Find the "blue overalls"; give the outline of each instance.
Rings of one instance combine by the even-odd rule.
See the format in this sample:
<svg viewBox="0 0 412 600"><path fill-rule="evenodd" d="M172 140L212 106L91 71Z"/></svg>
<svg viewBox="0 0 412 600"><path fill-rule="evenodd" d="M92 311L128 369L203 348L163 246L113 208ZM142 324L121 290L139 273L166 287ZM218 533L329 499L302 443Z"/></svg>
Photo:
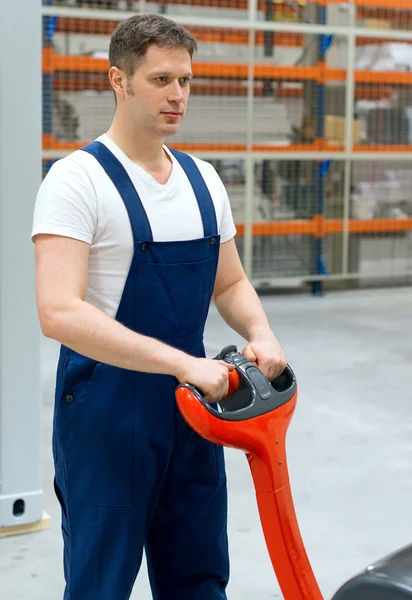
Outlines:
<svg viewBox="0 0 412 600"><path fill-rule="evenodd" d="M62 346L57 374L53 439L56 493L61 505L66 587L64 600L124 600L129 599L145 548L153 600L225 600L229 571L227 536L227 496L223 449L206 441L191 430L180 415L175 400L176 378L121 369L92 360ZM219 239L215 211L209 191L194 161L185 154L173 152L193 186L203 221L204 238L180 242L154 242L149 222L139 197L123 166L102 143L94 142L82 149L94 155L118 189L129 215L134 243L134 254L116 317L127 328L159 340L197 357L204 357L203 334L215 279L219 250Z"/></svg>

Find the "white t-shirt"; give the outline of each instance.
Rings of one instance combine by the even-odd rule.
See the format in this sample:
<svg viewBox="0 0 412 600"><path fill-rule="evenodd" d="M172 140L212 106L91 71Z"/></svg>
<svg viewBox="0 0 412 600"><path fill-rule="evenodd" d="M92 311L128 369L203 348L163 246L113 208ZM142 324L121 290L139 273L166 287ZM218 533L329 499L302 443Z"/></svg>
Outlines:
<svg viewBox="0 0 412 600"><path fill-rule="evenodd" d="M32 236L39 234L56 234L80 240L90 244L88 289L86 300L110 316L116 315L133 256L133 239L130 222L124 202L111 180L94 157L86 152L79 150L53 164L41 185L35 202ZM106 145L123 165L137 190L151 226L154 241L180 241L200 238L204 235L202 221L196 198L189 180L179 163L169 151L173 164L172 171L167 184L159 184L150 174L130 160L127 156L105 133L97 139ZM228 197L222 181L211 164L193 157L207 185L214 204L221 243L229 241L236 233Z"/></svg>

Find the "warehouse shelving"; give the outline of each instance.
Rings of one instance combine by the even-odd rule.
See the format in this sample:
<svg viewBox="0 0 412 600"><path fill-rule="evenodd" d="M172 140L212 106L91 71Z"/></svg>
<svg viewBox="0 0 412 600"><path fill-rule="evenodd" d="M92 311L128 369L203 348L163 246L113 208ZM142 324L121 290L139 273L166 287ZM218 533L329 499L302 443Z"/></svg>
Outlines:
<svg viewBox="0 0 412 600"><path fill-rule="evenodd" d="M70 91L77 89L88 89L89 85L96 89L109 89L107 74L109 64L107 59L87 56L68 56L55 54L52 48L47 48L43 54L43 73L53 75L53 89ZM300 82L306 80L314 81L321 85L331 81L346 81L347 71L343 69L332 69L319 62L318 66L291 66L255 65L253 71L255 83L264 80L282 80L290 82ZM390 94L390 85L412 85L412 73L358 70L354 72L354 80L359 86L355 87L356 98L384 97ZM194 63L193 68L195 76L199 78L238 81L247 81L249 70L249 64L221 63ZM330 150L343 152L343 146L328 143L319 136L314 144L293 144L289 146L271 147L267 145L253 144L253 150L258 151L288 152ZM373 145L355 144L352 148L354 152L412 152L412 145ZM220 94L225 93L245 95L248 87L236 88L222 85L215 87L209 83L205 86L199 83L194 89L194 93ZM185 150L216 151L221 147L222 151L246 151L246 145L214 144L182 145ZM69 150L80 146L84 143L57 143L53 146L52 136L45 136L44 140L46 149ZM300 90L281 88L283 95L296 95ZM366 84L387 84L388 88L380 89L371 87ZM90 82L83 74L91 74L95 76ZM258 95L262 92L256 89ZM99 74L104 77L99 79Z"/></svg>
<svg viewBox="0 0 412 600"><path fill-rule="evenodd" d="M328 81L346 81L346 70L324 67L321 63L317 66L286 66L259 64L255 65L253 73L255 80L267 79L274 80L283 79L291 81L315 80L321 83ZM87 56L67 56L55 54L49 49L44 51L43 58L43 72L50 72L64 71L69 72L107 73L109 66L108 60L103 58L95 58ZM249 64L201 62L203 63L194 63L193 67L195 76L200 77L226 79L247 79L249 70ZM393 72L358 70L355 73L355 81L359 83L368 83L412 85L412 72Z"/></svg>
<svg viewBox="0 0 412 600"><path fill-rule="evenodd" d="M229 9L247 11L249 6L248 0L148 0L152 4L167 5L171 6L178 5L182 5L188 7L208 7L222 9ZM381 9L403 11L412 10L412 0L353 0L353 4L357 7L370 7L376 9ZM320 6L325 6L333 4L343 4L348 3L343 0L318 0L317 4ZM277 9L287 12L291 12L291 8L285 4L282 0L275 0L275 4L279 7ZM96 0L94 4L97 7L110 4L115 8L118 4L118 0L113 0L110 2L100 2ZM258 10L265 12L266 6L266 0L257 0L257 6ZM297 1L296 4L304 5L306 3ZM93 5L93 2L88 3Z"/></svg>
<svg viewBox="0 0 412 600"><path fill-rule="evenodd" d="M329 68L321 64L317 66L289 66L255 65L253 72L255 81L267 79L272 80L281 80L294 81L311 80L323 83L330 81L345 81L347 77L347 71L343 69ZM43 73L87 73L107 75L109 64L108 59L85 56L67 56L55 54L52 49L45 49L43 53ZM249 72L249 64L201 62L193 64L194 75L199 78L235 80L247 80ZM361 84L369 84L412 85L412 72L404 72L360 70L354 70L355 82ZM362 95L362 88L359 88L359 94ZM69 83L67 83L68 89L71 89ZM368 91L364 91L367 98ZM229 92L231 88L226 88Z"/></svg>
<svg viewBox="0 0 412 600"><path fill-rule="evenodd" d="M317 60L309 66L266 64L250 57L249 62L234 62L194 61L195 79L191 90L193 95L228 96L248 97L249 109L253 106L253 100L267 94L267 81L281 83L273 94L276 98L303 97L305 85L314 85L316 90L314 140L280 145L258 142L249 132L244 143L215 143L171 142L170 146L208 158L238 158L245 161L247 177L253 177L253 166L257 160L312 160L314 169L313 190L317 200L312 218L263 222L253 222L250 209L246 209L244 223L237 223L238 235L245 238L245 264L247 272L251 272L253 239L258 237L295 236L309 236L313 239L316 270L312 278L317 283L325 274L323 259L323 239L329 235L341 235L343 243L342 277L349 277L348 256L349 236L369 233L399 234L412 231L412 218L350 219L350 165L352 160L412 160L412 144L353 143L351 129L355 100L373 100L390 99L394 92L412 85L412 72L358 70L349 65L347 69L328 67L326 56L333 35L346 37L348 44L348 57L354 58L354 49L359 46L384 43L390 40L412 42L412 32L371 30L356 25L354 18L386 19L388 14L407 15L412 11L412 0L353 0L352 4L356 9L348 26L327 26L327 5L343 3L338 0L318 0L315 20L310 23L280 22L267 12L266 0L259 0L252 6L245 0L175 0L171 1L149 0L153 4L167 4L172 10L175 5L188 7L188 15L177 15L176 20L189 28L201 44L228 44L239 45L250 49L270 46L270 31L276 48L304 48L305 35L316 36ZM109 64L107 59L81 55L56 54L51 43L53 33L109 36L120 20L129 14L106 9L60 9L61 17L55 20L50 37L46 40L43 57L44 84L46 93L61 91L110 90L107 75ZM331 143L325 139L325 86L339 82L347 85L345 142ZM344 208L342 218L333 219L325 217L325 177L331 160L342 160L345 165ZM88 141L60 141L55 138L51 126L51 116L46 109L43 142L45 159L62 156L84 145ZM249 10L242 19L200 18L189 14L190 7ZM281 0L275 0L276 15L288 18L294 11ZM253 191L250 185L245 185L246 204L251 203ZM53 6L43 11L44 16L56 17Z"/></svg>
<svg viewBox="0 0 412 600"><path fill-rule="evenodd" d="M192 8L194 7L222 9L229 9L234 10L247 11L249 6L248 0L165 0L148 0L148 3L158 5L178 6L179 5ZM119 1L115 0L102 2L99 0L94 1L96 2L86 2L100 10L104 10L109 4L116 10ZM286 14L294 14L293 9L288 6L281 0L275 0L275 4L277 5L277 10ZM266 8L266 0L257 0L257 10L265 12ZM300 0L296 0L297 5L306 4Z"/></svg>
<svg viewBox="0 0 412 600"><path fill-rule="evenodd" d="M117 21L94 21L90 19L73 19L66 17L61 17L56 25L56 32L70 34L90 34L91 30L96 35L110 35L119 22ZM247 44L248 44L248 31L243 29L237 29L220 28L213 31L202 27L190 27L191 32L196 38L198 42L205 43ZM304 44L304 35L297 33L279 33L276 37L276 45L283 46L302 47ZM263 32L257 32L255 41L255 45L259 46L263 46L265 42Z"/></svg>

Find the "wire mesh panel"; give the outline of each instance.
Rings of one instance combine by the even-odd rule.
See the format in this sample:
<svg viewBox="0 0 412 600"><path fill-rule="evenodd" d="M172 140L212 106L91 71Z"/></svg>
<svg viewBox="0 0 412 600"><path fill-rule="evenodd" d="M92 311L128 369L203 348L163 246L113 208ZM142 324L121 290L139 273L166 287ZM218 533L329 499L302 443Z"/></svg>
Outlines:
<svg viewBox="0 0 412 600"><path fill-rule="evenodd" d="M352 272L367 275L374 274L378 276L404 272L412 273L412 171L410 162L368 161L353 162L352 169L350 239L350 268Z"/></svg>
<svg viewBox="0 0 412 600"><path fill-rule="evenodd" d="M317 272L324 275L340 275L344 266L343 258L347 250L344 231L347 226L345 219L345 162L340 160L334 160L324 164L323 172L326 172L323 185L320 177L320 189L323 193L323 216L318 217L319 226L317 244L319 258L316 262Z"/></svg>
<svg viewBox="0 0 412 600"><path fill-rule="evenodd" d="M316 136L316 128L314 124L316 108L315 103L317 59L315 45L317 36L311 36L312 58L310 62L306 60L305 43L303 34L282 33L260 30L256 34L254 80L254 101L253 106L254 118L253 139L256 149L266 150L270 148L291 149L299 144L313 144Z"/></svg>
<svg viewBox="0 0 412 600"><path fill-rule="evenodd" d="M222 180L228 195L237 232L237 235L235 239L241 259L244 260L245 215L246 203L246 182L245 161L240 158L221 158L223 159L210 158L206 156L205 159L213 165Z"/></svg>
<svg viewBox="0 0 412 600"><path fill-rule="evenodd" d="M292 23L304 23L307 19L307 4L306 0L258 0L258 12L257 16L258 20Z"/></svg>
<svg viewBox="0 0 412 600"><path fill-rule="evenodd" d="M412 30L412 2L409 0L356 0L356 25L367 29L382 30L389 30L393 29L400 30Z"/></svg>
<svg viewBox="0 0 412 600"><path fill-rule="evenodd" d="M191 85L191 96L185 120L179 132L173 139L173 143L181 144L202 150L225 150L245 151L247 139L247 97L248 49L249 31L224 28L193 27L189 25L187 27L198 40L198 51L194 57L193 70L195 76Z"/></svg>
<svg viewBox="0 0 412 600"><path fill-rule="evenodd" d="M359 150L402 150L407 151L412 149L412 36L410 41L406 41L387 38L374 39L358 37L356 41L355 82L355 114L359 123L360 131Z"/></svg>
<svg viewBox="0 0 412 600"><path fill-rule="evenodd" d="M42 0L42 4L50 6L71 7L89 9L112 10L140 10L144 4L144 0Z"/></svg>
<svg viewBox="0 0 412 600"><path fill-rule="evenodd" d="M311 35L258 31L256 37L254 79L254 129L253 133L254 149L264 151L268 149L288 151L338 149L344 145L345 86L347 50L346 38L335 36Z"/></svg>
<svg viewBox="0 0 412 600"><path fill-rule="evenodd" d="M339 0L334 0L327 2L327 11L324 2L318 4L304 0L259 0L258 5L258 18L259 20L289 23L316 24L323 24L344 26L349 23L349 5Z"/></svg>
<svg viewBox="0 0 412 600"><path fill-rule="evenodd" d="M340 277L378 273L410 272L412 214L407 193L412 187L408 172L412 151L412 31L409 37L412 8L412 0L354 0L350 2L291 0L258 0L252 4L246 0L140 0L136 1L70 0L43 0L44 45L43 62L43 123L44 173L55 159L92 140L109 127L116 106L108 78L108 51L110 36L121 19L131 13L152 12L174 17L194 34L200 46L193 63L194 74L188 110L178 135L167 139L167 144L212 160L227 185L238 230L237 244L253 281L290 277L315 278L320 275ZM349 164L348 148L353 150ZM57 18L55 7L62 8ZM254 164L253 183L250 167Z"/></svg>
<svg viewBox="0 0 412 600"><path fill-rule="evenodd" d="M166 15L182 15L186 14L190 11L191 15L199 17L219 18L231 20L243 20L247 18L249 13L248 8L248 0L169 0L165 1L161 0L146 0L145 12L160 12Z"/></svg>
<svg viewBox="0 0 412 600"><path fill-rule="evenodd" d="M45 47L44 60L44 117L47 122L45 132L45 148L71 149L96 137L109 126L114 110L114 99L108 79L108 48L111 34L117 26L117 21L59 17L53 24L54 29L51 43ZM246 150L247 131L245 125L247 118L247 63L245 57L249 35L247 31L188 26L198 40L199 49L194 58L193 70L195 75L191 88L189 107L182 128L172 141L179 148L199 151L218 150ZM50 25L45 30L45 41L51 40Z"/></svg>
<svg viewBox="0 0 412 600"><path fill-rule="evenodd" d="M143 11L149 13L155 13L179 15L190 13L199 17L218 17L230 19L246 19L248 16L248 0L43 0L43 5L50 5L93 9L114 10Z"/></svg>
<svg viewBox="0 0 412 600"><path fill-rule="evenodd" d="M114 21L60 17L56 19L44 19L43 88L44 148L59 151L69 151L95 138L109 127L114 111L114 98L108 79L108 53L109 37L119 22Z"/></svg>
<svg viewBox="0 0 412 600"><path fill-rule="evenodd" d="M291 160L261 160L256 163L253 217L253 278L260 279L293 276L297 277L340 272L342 264L342 252L344 168L342 161L299 161ZM325 235L331 233L325 245Z"/></svg>
<svg viewBox="0 0 412 600"><path fill-rule="evenodd" d="M189 14L204 17L231 19L248 19L250 0L42 0L43 5L52 6L84 8L89 9L112 10L142 11L146 12L178 15ZM323 23L322 7L306 0L257 0L257 9L256 16L257 20L291 23ZM338 1L333 1L328 9L327 24L340 25L348 24L348 4Z"/></svg>

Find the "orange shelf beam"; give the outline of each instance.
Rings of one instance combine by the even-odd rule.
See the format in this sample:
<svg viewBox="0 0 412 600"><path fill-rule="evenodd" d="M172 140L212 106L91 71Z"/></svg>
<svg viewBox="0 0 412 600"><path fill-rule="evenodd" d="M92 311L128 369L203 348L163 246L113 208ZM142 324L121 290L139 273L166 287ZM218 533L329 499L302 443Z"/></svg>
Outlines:
<svg viewBox="0 0 412 600"><path fill-rule="evenodd" d="M109 69L109 60L107 59L96 58L89 56L67 55L54 55L52 66L55 71L81 72L88 73L94 72L99 73L103 72L107 73Z"/></svg>
<svg viewBox="0 0 412 600"><path fill-rule="evenodd" d="M345 222L341 219L324 219L315 216L312 220L281 221L258 223L254 223L252 227L252 232L253 236L271 236L294 235L311 235L318 238L332 234L342 234L345 227ZM385 233L406 232L412 230L412 219L383 219L361 220L351 219L348 224L349 228L349 233L353 234L370 233ZM245 225L241 223L236 225L238 236L245 236Z"/></svg>
<svg viewBox="0 0 412 600"><path fill-rule="evenodd" d="M370 152L389 153L387 154L396 153L412 153L412 145L405 145L401 144L397 145L373 144L359 144L353 146L353 152Z"/></svg>
<svg viewBox="0 0 412 600"><path fill-rule="evenodd" d="M294 80L318 80L321 72L319 67L295 66L283 66L261 65L255 65L254 72L255 79L271 79ZM245 65L246 69L247 74L247 65Z"/></svg>
<svg viewBox="0 0 412 600"><path fill-rule="evenodd" d="M363 220L351 220L349 223L349 233L381 233L404 232L412 230L412 218L407 219L385 219ZM333 230L329 233L336 233Z"/></svg>
<svg viewBox="0 0 412 600"><path fill-rule="evenodd" d="M402 11L394 9L380 8L361 7L356 9L356 17L359 19L368 19L388 21L395 25L394 29L397 29L401 25L409 25L409 30L411 25L411 13L412 9ZM390 36L390 29L387 29L388 37Z"/></svg>
<svg viewBox="0 0 412 600"><path fill-rule="evenodd" d="M82 73L106 73L109 69L109 63L108 59L95 58L90 56L68 55L53 55L46 49L43 61L43 68L44 72L62 71ZM316 80L320 74L320 67L256 65L254 72L256 79L268 79L305 80ZM247 79L249 68L247 64L198 62L193 64L193 68L195 75L199 77L215 78L238 79ZM333 70L331 78L344 79L345 75L345 70Z"/></svg>
<svg viewBox="0 0 412 600"><path fill-rule="evenodd" d="M412 6L412 0L354 0L355 6L362 7L375 7L381 9L389 9L406 10L410 10ZM325 5L326 6L329 4L344 4L345 0L317 0L317 4ZM348 0L345 2L348 3Z"/></svg>
<svg viewBox="0 0 412 600"><path fill-rule="evenodd" d="M170 145L175 149L183 151L200 151L213 152L217 151L226 152L246 152L247 148L247 144L211 143L206 144L198 143L176 143ZM83 141L75 141L71 142L63 141L64 142L58 141L51 135L43 135L43 149L59 152L62 151L74 151L79 149L86 145L89 142Z"/></svg>
<svg viewBox="0 0 412 600"><path fill-rule="evenodd" d="M53 86L55 91L112 90L106 73L99 73L94 76L80 76L67 75L63 72L57 72L54 77L53 82ZM233 82L208 84L195 81L191 86L191 95L212 95L245 97L248 92L247 87L235 81ZM374 100L391 98L393 94L393 89L380 86L373 86L362 84L357 84L355 91L355 98ZM303 87L288 87L284 85L272 93L278 98L303 97ZM263 97L263 86L254 85L254 97Z"/></svg>
<svg viewBox="0 0 412 600"><path fill-rule="evenodd" d="M62 71L82 73L107 73L109 69L109 63L108 59L95 58L89 56L67 55L57 55L51 56L50 51L46 51L43 61L43 68L44 72ZM256 79L267 79L306 80L316 80L319 76L321 70L317 67L256 65L254 72ZM198 62L193 64L193 68L195 75L199 77L215 78L238 79L247 79L249 68L247 64ZM343 78L341 73L337 75L334 71L334 77Z"/></svg>
<svg viewBox="0 0 412 600"><path fill-rule="evenodd" d="M62 17L58 17L56 25L56 29L57 33L74 34L111 35L118 25L120 21L114 20L109 21L93 19L78 18Z"/></svg>
<svg viewBox="0 0 412 600"><path fill-rule="evenodd" d="M357 84L355 88L355 99L360 100L358 99L377 100L384 99L388 99L392 98L393 94L393 89L380 86L374 86Z"/></svg>
<svg viewBox="0 0 412 600"><path fill-rule="evenodd" d="M346 70L325 68L320 64L314 67L298 66L259 65L255 65L254 74L256 80L266 79L295 81L312 80L323 82L330 80L343 81L346 77ZM45 49L43 55L43 70L46 74L51 72L100 73L107 73L109 68L109 59L94 58L89 56L69 55L55 55L51 49ZM194 72L197 77L243 80L248 79L248 64L200 62L193 65ZM412 73L398 72L384 72L364 70L356 70L354 80L358 83L367 83L401 85L412 85Z"/></svg>
<svg viewBox="0 0 412 600"><path fill-rule="evenodd" d="M400 43L396 38L391 38L388 30L388 38L360 37L356 38L356 45L359 46L370 45L368 44L380 45L388 43ZM408 44L412 43L412 35L410 40L402 40L402 43ZM411 20L411 26L412 24L412 18Z"/></svg>
<svg viewBox="0 0 412 600"><path fill-rule="evenodd" d="M398 72L385 72L356 70L355 73L355 81L360 83L364 82L366 83L387 84L412 85L412 73Z"/></svg>
<svg viewBox="0 0 412 600"><path fill-rule="evenodd" d="M343 152L344 146L326 142L326 140L319 139L315 142L310 144L292 144L287 146L279 145L281 146L266 144L253 144L252 151L257 152L274 152L272 154L290 152L315 152L324 151ZM172 143L171 146L178 150L189 152L247 152L247 144L237 143ZM360 144L353 147L353 152L378 152L391 154L392 153L412 153L412 145L362 145ZM43 135L43 149L59 152L62 151L74 151L89 143L85 141L67 142L59 142L51 135Z"/></svg>
<svg viewBox="0 0 412 600"><path fill-rule="evenodd" d="M247 152L247 144L237 143L174 143L170 145L177 150L189 152ZM326 146L326 142L319 140L312 144L294 144L287 146L274 146L259 144L252 145L252 151L259 152L261 151L266 152L317 152L324 149L336 150L337 146ZM70 142L62 142L58 141L51 135L43 135L43 149L59 152L62 151L74 151L89 143L84 141Z"/></svg>
<svg viewBox="0 0 412 600"><path fill-rule="evenodd" d="M390 10L392 9L398 11L407 11L412 10L412 0L355 0L355 5L359 7L369 7L367 8Z"/></svg>
<svg viewBox="0 0 412 600"><path fill-rule="evenodd" d="M57 91L71 91L96 90L100 91L112 89L106 73L96 74L98 75L93 77L87 76L88 77L67 76L63 73L56 73L53 82L53 88ZM243 97L247 95L248 91L247 87L235 81L236 82L209 84L196 82L191 85L191 95L211 95ZM276 97L302 97L304 91L300 88L283 86L276 92ZM262 97L264 92L263 86L254 85L254 97ZM373 97L391 97L391 95L384 95L380 94ZM372 98L372 93L364 97Z"/></svg>

